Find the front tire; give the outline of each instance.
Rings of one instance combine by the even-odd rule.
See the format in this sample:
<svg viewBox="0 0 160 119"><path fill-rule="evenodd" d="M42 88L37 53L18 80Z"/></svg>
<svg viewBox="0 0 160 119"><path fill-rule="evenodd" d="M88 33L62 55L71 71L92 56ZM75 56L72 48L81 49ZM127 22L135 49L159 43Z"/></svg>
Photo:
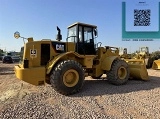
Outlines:
<svg viewBox="0 0 160 119"><path fill-rule="evenodd" d="M84 80L84 71L81 65L77 62L73 60L64 60L66 61L62 61L59 63L54 67L52 72L50 76L50 81L53 88L58 92L64 95L69 95L79 92L79 91L81 88L83 84Z"/></svg>
<svg viewBox="0 0 160 119"><path fill-rule="evenodd" d="M110 84L111 83L115 85L120 85L124 84L128 81L129 77L129 70L128 65L124 60L116 59L115 59L112 64L111 68L109 72L107 72L107 78Z"/></svg>
<svg viewBox="0 0 160 119"><path fill-rule="evenodd" d="M153 63L153 59L151 58L147 58L149 59L145 59L146 64L147 62L146 68L151 68Z"/></svg>

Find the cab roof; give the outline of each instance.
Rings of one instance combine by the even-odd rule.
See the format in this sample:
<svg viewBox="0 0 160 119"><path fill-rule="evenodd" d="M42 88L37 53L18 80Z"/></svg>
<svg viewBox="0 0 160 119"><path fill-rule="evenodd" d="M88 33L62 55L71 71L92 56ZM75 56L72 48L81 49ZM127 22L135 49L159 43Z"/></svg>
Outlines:
<svg viewBox="0 0 160 119"><path fill-rule="evenodd" d="M69 26L68 27L68 28L72 27L76 25L89 26L90 27L97 28L97 26L89 24L79 22L75 22L75 23Z"/></svg>

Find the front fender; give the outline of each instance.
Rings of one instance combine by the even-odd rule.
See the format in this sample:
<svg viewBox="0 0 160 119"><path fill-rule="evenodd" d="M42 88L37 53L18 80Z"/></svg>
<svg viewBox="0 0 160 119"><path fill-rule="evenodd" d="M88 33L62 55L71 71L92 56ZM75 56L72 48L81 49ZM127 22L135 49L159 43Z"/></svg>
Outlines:
<svg viewBox="0 0 160 119"><path fill-rule="evenodd" d="M67 53L60 54L52 59L53 60L50 60L46 66L46 74L49 74L51 71L54 65L62 58L70 54L71 54L77 57L81 57L79 55L72 51L71 52L67 52Z"/></svg>
<svg viewBox="0 0 160 119"><path fill-rule="evenodd" d="M107 57L102 60L101 66L102 70L107 70L108 72L111 68L112 62L117 58L119 57L117 56L109 56L111 57Z"/></svg>

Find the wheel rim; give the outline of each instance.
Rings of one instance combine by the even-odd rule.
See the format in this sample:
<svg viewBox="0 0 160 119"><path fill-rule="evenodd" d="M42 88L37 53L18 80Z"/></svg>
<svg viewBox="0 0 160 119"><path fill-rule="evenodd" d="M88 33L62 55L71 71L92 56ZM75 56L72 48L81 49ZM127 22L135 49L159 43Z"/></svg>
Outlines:
<svg viewBox="0 0 160 119"><path fill-rule="evenodd" d="M64 73L63 79L63 83L68 87L72 87L74 86L78 83L79 77L79 75L77 71L73 69L71 69L67 71Z"/></svg>
<svg viewBox="0 0 160 119"><path fill-rule="evenodd" d="M125 67L120 67L118 70L118 77L121 79L125 79L126 75L127 75L127 71Z"/></svg>

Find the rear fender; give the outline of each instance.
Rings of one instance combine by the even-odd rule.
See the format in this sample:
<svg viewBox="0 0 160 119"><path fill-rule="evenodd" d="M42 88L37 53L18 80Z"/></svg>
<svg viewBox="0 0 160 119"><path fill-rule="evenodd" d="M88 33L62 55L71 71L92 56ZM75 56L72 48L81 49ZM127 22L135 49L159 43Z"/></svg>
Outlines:
<svg viewBox="0 0 160 119"><path fill-rule="evenodd" d="M72 51L71 52L67 52L67 53L60 54L49 61L47 65L46 66L46 71L47 69L46 74L49 74L54 66L55 66L55 64L63 58L70 54L71 55L78 57L80 57L78 54Z"/></svg>

